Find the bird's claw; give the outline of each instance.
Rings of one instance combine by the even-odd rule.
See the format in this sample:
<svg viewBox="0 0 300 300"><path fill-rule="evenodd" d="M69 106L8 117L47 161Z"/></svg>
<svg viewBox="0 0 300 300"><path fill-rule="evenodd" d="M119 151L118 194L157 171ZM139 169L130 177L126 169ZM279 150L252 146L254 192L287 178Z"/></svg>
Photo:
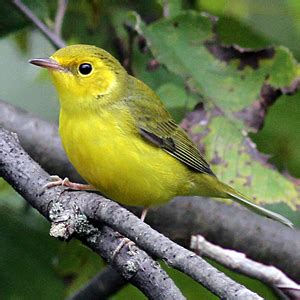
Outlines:
<svg viewBox="0 0 300 300"><path fill-rule="evenodd" d="M60 186L66 187L73 190L76 190L81 191L79 190L86 191L93 191L97 190L95 187L89 184L85 184L77 183L72 182L66 177L63 179L56 175L52 175L51 177L50 175L51 181L44 186L44 188L48 189L53 187Z"/></svg>
<svg viewBox="0 0 300 300"><path fill-rule="evenodd" d="M50 178L51 178L51 182L49 182L45 185L44 186L45 189L48 189L53 187L60 186L71 187L71 183L72 184L68 178L67 177L63 179L56 175L51 175Z"/></svg>
<svg viewBox="0 0 300 300"><path fill-rule="evenodd" d="M117 246L112 255L112 261L114 260L116 256L125 245L127 245L130 253L134 253L133 246L135 246L135 243L133 242L129 239L125 237L123 237L119 245Z"/></svg>

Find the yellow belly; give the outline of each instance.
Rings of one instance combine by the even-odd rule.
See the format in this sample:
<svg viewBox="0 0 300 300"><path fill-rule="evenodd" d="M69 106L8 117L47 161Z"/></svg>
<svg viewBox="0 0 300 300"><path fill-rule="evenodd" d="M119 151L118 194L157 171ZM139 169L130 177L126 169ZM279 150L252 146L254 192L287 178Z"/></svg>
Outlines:
<svg viewBox="0 0 300 300"><path fill-rule="evenodd" d="M117 117L108 112L104 112L100 114L91 114L87 117L82 116L78 118L61 112L60 119L60 133L65 150L71 162L83 178L106 196L123 204L148 206L163 203L178 195L188 195L193 194L194 188L193 172L180 162L159 148L148 143L135 131L133 123L127 112L119 112Z"/></svg>

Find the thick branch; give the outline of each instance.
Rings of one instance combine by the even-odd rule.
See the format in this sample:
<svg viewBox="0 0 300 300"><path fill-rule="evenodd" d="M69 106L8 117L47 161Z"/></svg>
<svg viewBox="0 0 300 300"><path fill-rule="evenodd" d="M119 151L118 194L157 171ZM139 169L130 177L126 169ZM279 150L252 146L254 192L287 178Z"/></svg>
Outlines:
<svg viewBox="0 0 300 300"><path fill-rule="evenodd" d="M99 225L97 228L90 224L87 218L81 211L80 207L76 202L84 201L84 193L78 196L77 201L72 201L73 196L77 193L65 192L61 187L49 189L42 188L49 179L49 175L35 162L26 153L21 147L15 137L4 130L0 128L0 175L6 180L35 208L44 216L53 221L51 231L52 235L69 238L68 234L73 234L94 251L100 255L110 263L124 278L137 287L150 299L185 299L169 277L149 255L135 246L130 247L126 244L116 252L116 250L124 238L110 227ZM103 199L105 203L110 203L111 201Z"/></svg>
<svg viewBox="0 0 300 300"><path fill-rule="evenodd" d="M232 248L244 253L252 259L276 266L298 282L300 277L300 252L294 249L300 249L300 233L296 230L292 230L233 205L229 206L209 199L201 198L201 201L186 197L182 197L162 207L150 209L146 221L154 228L187 247L188 247L191 234L201 234L212 242L227 248ZM63 151L57 132L57 126L42 120L22 110L0 101L0 126L17 133L26 151L48 171L52 174L58 174L62 177L66 176L76 181L78 180L78 175L70 165Z"/></svg>
<svg viewBox="0 0 300 300"><path fill-rule="evenodd" d="M87 300L85 299L92 300L105 299L109 296L113 295L117 291L127 283L112 267L108 266L100 272L89 282L83 287L70 297L66 300Z"/></svg>
<svg viewBox="0 0 300 300"><path fill-rule="evenodd" d="M58 127L57 125L43 120L23 110L0 100L0 127L6 128L8 130L17 133L21 144L25 151L46 170L51 174L56 174L63 178L68 177L73 181L78 182L83 181L69 162L63 149L61 143L61 141L58 135Z"/></svg>
<svg viewBox="0 0 300 300"><path fill-rule="evenodd" d="M199 255L207 257L214 260L223 265L238 272L257 279L271 286L280 295L285 294L289 299L293 299L295 300L300 299L300 286L293 281L278 269L273 266L267 266L247 258L245 254L232 250L224 249L209 242L201 235L197 235L191 237L191 248L195 250Z"/></svg>
<svg viewBox="0 0 300 300"><path fill-rule="evenodd" d="M12 5L14 5L17 10L21 13L38 28L43 35L52 43L55 48L61 48L66 46L65 42L55 33L50 30L25 4L20 0L11 0Z"/></svg>
<svg viewBox="0 0 300 300"><path fill-rule="evenodd" d="M285 273L297 282L300 283L300 252L294 249L300 249L300 234L299 230L293 230L272 221L249 212L245 209L241 209L238 205L226 205L217 201L203 198L199 201L198 197L193 198L181 197L166 206L159 208L151 209L148 214L146 221L154 228L182 244L189 245L189 240L191 235L200 234L213 243L229 249L234 249L245 254L250 258L268 265L274 265Z"/></svg>
<svg viewBox="0 0 300 300"><path fill-rule="evenodd" d="M48 218L51 210L51 218L60 211L62 215L61 222L66 226L63 231L70 231L70 223L77 228L76 232L87 245L106 259L121 272L123 276L144 291L146 295L155 293L154 299L162 299L163 292L169 287L167 299L181 299L180 293L169 278L161 269L155 270L155 266L145 252L139 251L137 267L131 260L133 256L128 254L131 250L126 246L112 256L120 242L121 237L106 226L102 228L100 233L89 227L83 217L99 222L99 225L105 223L129 238L151 254L162 259L172 266L184 272L222 298L231 299L262 299L244 287L230 279L210 265L200 257L176 244L144 223L132 214L114 202L92 193L64 191L62 187L58 187L50 189L44 189L43 187L49 178L48 174L39 167L23 150L16 139L6 131L2 129L0 133L0 174L34 207ZM64 212L75 211L74 216L80 216L78 220L71 217L66 218ZM151 283L152 290L145 287ZM53 199L59 199L59 201L53 202ZM83 230L88 226L90 230ZM157 288L152 287L159 286L159 294ZM56 223L59 218L55 216ZM134 252L139 250L136 246ZM84 221L81 225L80 220ZM171 293L174 292L174 298Z"/></svg>

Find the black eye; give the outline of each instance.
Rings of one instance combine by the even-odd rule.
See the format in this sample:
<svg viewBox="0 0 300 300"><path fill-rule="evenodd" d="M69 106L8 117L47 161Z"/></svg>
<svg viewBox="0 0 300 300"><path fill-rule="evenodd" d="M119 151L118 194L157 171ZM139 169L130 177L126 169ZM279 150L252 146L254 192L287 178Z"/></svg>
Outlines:
<svg viewBox="0 0 300 300"><path fill-rule="evenodd" d="M83 75L87 75L91 73L92 69L92 65L88 63L84 63L80 65L79 68L79 72Z"/></svg>

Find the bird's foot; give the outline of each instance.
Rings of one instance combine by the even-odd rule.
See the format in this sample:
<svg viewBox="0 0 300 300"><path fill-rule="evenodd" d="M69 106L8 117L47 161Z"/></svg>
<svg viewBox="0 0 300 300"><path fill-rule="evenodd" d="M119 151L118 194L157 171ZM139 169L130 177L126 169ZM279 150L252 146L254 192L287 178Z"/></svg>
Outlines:
<svg viewBox="0 0 300 300"><path fill-rule="evenodd" d="M83 184L71 182L67 177L63 179L56 175L52 175L51 177L50 175L51 180L52 181L48 183L43 187L48 189L50 188L58 186L62 186L67 187L73 190L97 190L92 185L88 184Z"/></svg>
<svg viewBox="0 0 300 300"><path fill-rule="evenodd" d="M112 260L116 259L115 258L115 257L125 245L128 245L129 251L132 253L134 253L133 246L136 244L129 239L125 237L120 234L120 236L122 239L119 245L117 246L112 255ZM146 216L148 211L148 207L144 207L142 211L141 217L140 218L143 223Z"/></svg>
<svg viewBox="0 0 300 300"><path fill-rule="evenodd" d="M127 245L130 252L133 253L134 253L133 246L136 244L129 239L125 237L124 238L123 236L121 241L114 251L112 255L112 261L114 260L116 256L125 245ZM121 234L120 236L122 236Z"/></svg>

